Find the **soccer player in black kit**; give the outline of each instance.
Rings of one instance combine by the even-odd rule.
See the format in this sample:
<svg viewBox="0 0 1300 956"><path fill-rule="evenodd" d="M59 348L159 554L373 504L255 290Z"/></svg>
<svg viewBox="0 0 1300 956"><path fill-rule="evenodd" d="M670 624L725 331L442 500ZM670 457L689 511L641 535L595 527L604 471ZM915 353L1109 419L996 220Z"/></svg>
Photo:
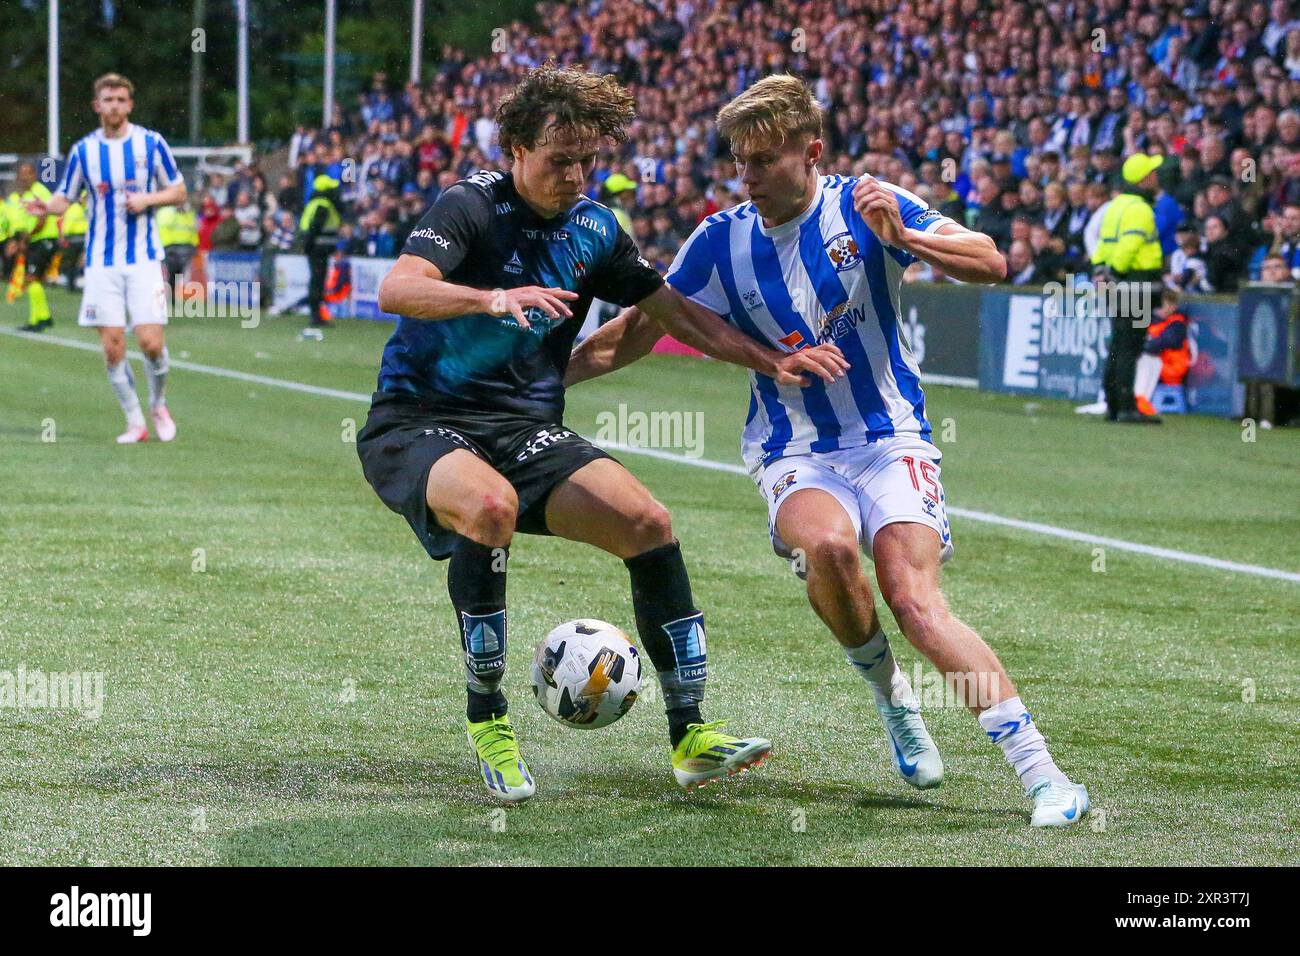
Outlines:
<svg viewBox="0 0 1300 956"><path fill-rule="evenodd" d="M714 357L761 371L782 384L805 384L813 374L831 383L848 366L833 345L783 353L769 349L679 296L640 255L609 209L583 196L601 141L623 142L634 114L632 97L613 78L546 65L530 73L497 110L500 146L512 161L511 172L480 172L445 190L413 231L380 290L380 307L401 317L386 347L369 417L356 442L366 478L386 505L405 518L432 559L449 559L447 582L463 650L467 688L467 728L481 777L493 797L513 803L532 797L536 785L520 753L501 688L507 649L506 566L514 532L555 535L594 545L622 559L629 571L636 628L664 689L675 779L687 789L762 762L771 748L766 739L733 737L700 715L707 673L705 628L667 511L623 465L563 425L564 374L579 325L594 298L638 307L674 336Z"/></svg>

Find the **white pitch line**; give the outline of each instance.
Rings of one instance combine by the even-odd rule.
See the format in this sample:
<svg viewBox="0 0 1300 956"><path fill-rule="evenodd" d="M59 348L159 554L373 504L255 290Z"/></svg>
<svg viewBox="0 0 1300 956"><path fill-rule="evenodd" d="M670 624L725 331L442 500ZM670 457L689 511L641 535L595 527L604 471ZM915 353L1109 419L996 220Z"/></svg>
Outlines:
<svg viewBox="0 0 1300 956"><path fill-rule="evenodd" d="M959 507L947 507L948 514L965 519L1172 561L1236 573L1300 583L1300 573L1232 561L1171 549L1147 545ZM174 359L169 363L175 368L308 394L369 403L371 395L323 387ZM602 446L611 450L640 455L679 464L749 477L747 471L742 465L692 457L670 452L611 443ZM101 349L98 344L72 339L0 328L0 333L9 334L27 341L42 342L99 353ZM143 357L138 352L131 352L130 357L140 361Z"/></svg>

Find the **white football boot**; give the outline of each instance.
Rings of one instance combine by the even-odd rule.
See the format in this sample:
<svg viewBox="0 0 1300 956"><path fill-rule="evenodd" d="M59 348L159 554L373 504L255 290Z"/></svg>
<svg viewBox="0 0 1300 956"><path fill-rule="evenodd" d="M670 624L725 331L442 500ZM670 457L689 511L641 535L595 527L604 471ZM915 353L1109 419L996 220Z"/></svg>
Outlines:
<svg viewBox="0 0 1300 956"><path fill-rule="evenodd" d="M1028 793L1035 803L1031 818L1031 827L1065 827L1079 823L1088 812L1090 805L1086 788L1082 785L1065 782L1059 782L1044 778L1036 783Z"/></svg>
<svg viewBox="0 0 1300 956"><path fill-rule="evenodd" d="M155 433L158 439L163 442L170 442L176 437L177 428L165 404L160 404L153 407L151 412Z"/></svg>
<svg viewBox="0 0 1300 956"><path fill-rule="evenodd" d="M906 782L919 789L928 789L940 786L943 778L943 763L938 750L927 730L920 714L919 701L914 697L898 705L878 704L878 709L892 748L896 769Z"/></svg>

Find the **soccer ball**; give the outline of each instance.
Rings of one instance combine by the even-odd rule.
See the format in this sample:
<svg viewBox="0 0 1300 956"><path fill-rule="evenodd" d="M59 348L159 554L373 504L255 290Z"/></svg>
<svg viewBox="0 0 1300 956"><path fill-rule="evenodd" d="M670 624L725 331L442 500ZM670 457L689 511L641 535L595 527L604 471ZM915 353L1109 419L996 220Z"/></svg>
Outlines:
<svg viewBox="0 0 1300 956"><path fill-rule="evenodd" d="M581 729L593 729L609 725L626 714L636 700L641 684L641 659L636 647L622 630L608 623L592 619L580 619L565 623L549 633L536 647L531 670L532 687L537 701L545 712L566 726Z"/></svg>

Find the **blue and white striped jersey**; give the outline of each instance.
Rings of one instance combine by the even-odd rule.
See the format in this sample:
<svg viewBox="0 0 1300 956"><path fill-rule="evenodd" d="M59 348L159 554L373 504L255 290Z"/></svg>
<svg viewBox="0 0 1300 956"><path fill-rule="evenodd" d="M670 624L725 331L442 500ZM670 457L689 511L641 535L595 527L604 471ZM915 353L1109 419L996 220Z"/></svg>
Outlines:
<svg viewBox="0 0 1300 956"><path fill-rule="evenodd" d="M76 143L70 152L63 177L56 191L71 200L77 199L83 188L89 195L85 259L86 267L114 267L161 260L164 254L154 222L154 207L136 215L127 211L125 197L129 192L151 192L183 181L170 149L161 135L138 125L128 124L127 135L118 139L105 138L101 130L94 131Z"/></svg>
<svg viewBox="0 0 1300 956"><path fill-rule="evenodd" d="M879 241L853 207L852 193L857 177L820 176L816 196L806 212L775 228L765 228L756 209L749 201L704 219L678 253L666 281L686 297L719 314L759 342L785 352L830 341L838 346L852 366L847 375L828 387L819 379L807 387L779 387L772 378L752 371L750 404L741 452L751 470L780 457L855 447L892 435L930 436L918 366L899 327L901 274L916 258ZM950 221L905 189L884 183L897 194L903 226L931 231Z"/></svg>

